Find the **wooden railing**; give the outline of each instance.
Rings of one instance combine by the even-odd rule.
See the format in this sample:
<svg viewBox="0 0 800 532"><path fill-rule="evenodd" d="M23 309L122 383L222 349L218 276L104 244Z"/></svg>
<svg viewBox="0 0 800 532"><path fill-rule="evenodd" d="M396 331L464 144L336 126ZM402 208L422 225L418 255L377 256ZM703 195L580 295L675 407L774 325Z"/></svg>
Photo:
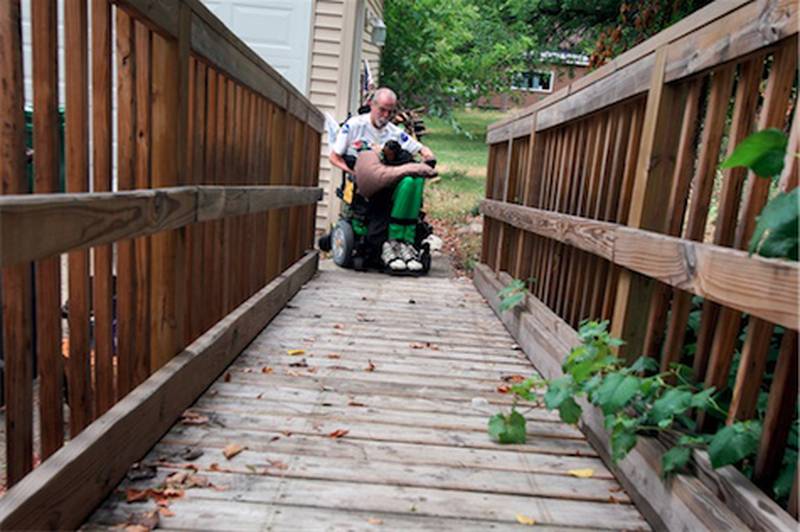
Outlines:
<svg viewBox="0 0 800 532"><path fill-rule="evenodd" d="M487 198L480 207L485 217L480 275L502 272L526 281L535 300L528 308L539 325L565 340L557 345L568 349L581 319L609 319L613 333L627 342L621 352L630 359L642 354L656 358L664 369L674 362L690 363L698 380L730 395L729 421L754 418L765 374L771 377L762 441L754 465L753 481L767 489L780 471L789 432L797 411L797 341L800 270L796 262L749 256L745 250L758 215L768 199L771 182L738 168L719 171L720 163L752 131L773 127L792 132L780 190L789 191L798 184L798 151L797 96L793 87L797 74L798 3L789 1L719 1L710 5L550 97L490 127ZM686 338L690 316L699 316L695 353L687 355ZM715 420L698 416L699 428L710 428ZM726 387L731 367L736 371L735 385ZM779 345L777 360L769 360L771 345ZM566 353L551 353L557 362Z"/></svg>
<svg viewBox="0 0 800 532"><path fill-rule="evenodd" d="M14 486L33 469L36 460L45 461L78 435L178 354L197 356L227 338L226 349L213 355L217 358L173 385L200 393L224 366L219 366L275 312L271 307L242 329L230 312L260 305L253 297L278 293L281 307L290 294L284 272L300 264L313 244L315 202L322 196L317 186L322 115L285 80L239 40L197 0L90 0L70 1L59 22L55 0L32 1L33 161L35 176L32 191L25 173L23 59L19 0L0 2L0 167L0 246L7 466L6 486ZM108 419L153 424L141 432L151 439L193 399L188 392L154 411L141 410L159 395L140 396ZM64 26L66 193L58 193L58 22ZM147 443L133 440L118 436L97 460L109 460L106 483L120 478L128 464L121 459ZM74 517L92 509L60 507L63 521L3 521L3 527L28 525L75 526ZM207 332L225 317L238 328L230 338ZM63 473L77 467L76 452L62 457ZM84 502L95 501L111 484L82 495ZM67 288L66 323L62 320L62 281ZM94 431L92 438L107 433L111 420ZM66 277L62 277L60 253L67 253ZM4 500L0 521L14 513ZM39 427L34 427L34 403L39 405ZM133 412L153 418L133 420ZM40 445L34 445L34 432L40 434Z"/></svg>

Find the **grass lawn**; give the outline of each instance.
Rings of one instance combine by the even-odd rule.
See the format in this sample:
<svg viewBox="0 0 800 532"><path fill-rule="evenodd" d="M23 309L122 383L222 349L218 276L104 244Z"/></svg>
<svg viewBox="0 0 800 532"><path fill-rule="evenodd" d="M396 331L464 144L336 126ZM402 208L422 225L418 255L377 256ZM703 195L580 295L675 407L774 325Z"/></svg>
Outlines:
<svg viewBox="0 0 800 532"><path fill-rule="evenodd" d="M421 141L431 148L437 157L440 179L427 185L425 192L425 209L433 223L437 234L445 241L445 251L451 255L455 269L469 274L477 259L480 248L480 233L475 230L480 222L476 215L478 202L484 197L488 154L488 147L485 143L486 127L499 119L505 114L494 110L457 110L454 114L459 124L472 138L454 130L448 122L434 117L424 117L428 133Z"/></svg>

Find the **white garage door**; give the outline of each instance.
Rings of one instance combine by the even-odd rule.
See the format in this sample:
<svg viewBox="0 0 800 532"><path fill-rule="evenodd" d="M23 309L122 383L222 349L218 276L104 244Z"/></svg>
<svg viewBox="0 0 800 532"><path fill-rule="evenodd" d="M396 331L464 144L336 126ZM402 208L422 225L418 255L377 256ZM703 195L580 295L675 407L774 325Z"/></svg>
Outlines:
<svg viewBox="0 0 800 532"><path fill-rule="evenodd" d="M218 17L240 38L274 68L295 85L298 90L304 94L308 94L309 48L312 11L312 0L203 0L204 4Z"/></svg>

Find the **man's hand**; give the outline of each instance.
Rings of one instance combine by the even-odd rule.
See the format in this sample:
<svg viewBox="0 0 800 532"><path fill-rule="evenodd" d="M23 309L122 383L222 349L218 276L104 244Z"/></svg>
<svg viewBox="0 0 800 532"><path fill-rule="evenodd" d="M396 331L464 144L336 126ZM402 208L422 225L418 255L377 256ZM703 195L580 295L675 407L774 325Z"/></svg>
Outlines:
<svg viewBox="0 0 800 532"><path fill-rule="evenodd" d="M435 155L434 154L428 147L423 145L420 150L420 154L422 157L423 161L433 160L435 159Z"/></svg>
<svg viewBox="0 0 800 532"><path fill-rule="evenodd" d="M331 151L329 155L329 159L332 165L346 172L351 172L350 168L347 165L342 155L339 154L333 151Z"/></svg>

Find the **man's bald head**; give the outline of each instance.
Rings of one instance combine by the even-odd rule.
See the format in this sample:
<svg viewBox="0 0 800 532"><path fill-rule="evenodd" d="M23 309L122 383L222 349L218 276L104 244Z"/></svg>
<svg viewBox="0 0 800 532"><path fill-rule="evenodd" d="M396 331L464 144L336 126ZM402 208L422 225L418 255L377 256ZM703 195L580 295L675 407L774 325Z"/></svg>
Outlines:
<svg viewBox="0 0 800 532"><path fill-rule="evenodd" d="M386 87L381 87L375 93L371 101L370 108L370 116L373 126L379 129L383 128L389 121L394 113L397 102L397 97L393 90Z"/></svg>

